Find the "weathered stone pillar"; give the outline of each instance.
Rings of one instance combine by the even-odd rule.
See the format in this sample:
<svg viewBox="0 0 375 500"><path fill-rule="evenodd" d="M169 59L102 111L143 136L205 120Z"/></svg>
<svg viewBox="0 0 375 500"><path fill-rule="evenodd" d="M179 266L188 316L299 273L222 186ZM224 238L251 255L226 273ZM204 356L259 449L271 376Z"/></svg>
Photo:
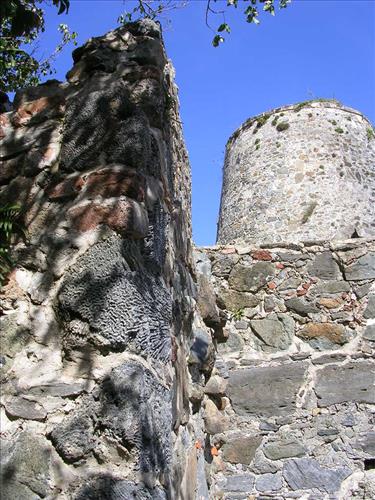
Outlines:
<svg viewBox="0 0 375 500"><path fill-rule="evenodd" d="M186 457L175 468L172 451L181 442L179 427L187 422L189 412L187 388L186 351L190 333L193 284L191 277L190 170L181 130L173 68L165 56L159 25L145 19L91 40L73 52L74 66L67 76L68 83L53 81L17 92L13 111L0 115L1 204L19 203L25 235L14 247L15 267L1 292L2 462L2 499L28 498L178 498Z"/></svg>

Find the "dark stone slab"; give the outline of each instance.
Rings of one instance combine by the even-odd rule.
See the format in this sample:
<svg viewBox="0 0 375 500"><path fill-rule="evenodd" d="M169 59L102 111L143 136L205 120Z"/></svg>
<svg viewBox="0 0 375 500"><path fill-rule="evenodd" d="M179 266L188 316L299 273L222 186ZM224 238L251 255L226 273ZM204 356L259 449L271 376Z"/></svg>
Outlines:
<svg viewBox="0 0 375 500"><path fill-rule="evenodd" d="M361 257L351 265L346 266L344 271L345 277L348 281L357 281L369 279L375 279L375 252L371 252Z"/></svg>
<svg viewBox="0 0 375 500"><path fill-rule="evenodd" d="M275 274L275 269L274 264L267 262L257 262L252 265L244 265L240 263L236 264L230 273L228 281L231 287L238 291L249 292L256 292L266 284Z"/></svg>
<svg viewBox="0 0 375 500"><path fill-rule="evenodd" d="M258 436L242 436L231 439L228 439L222 447L223 459L228 462L235 464L244 464L249 465L252 461L255 455L256 450L260 445L262 441L262 437Z"/></svg>
<svg viewBox="0 0 375 500"><path fill-rule="evenodd" d="M321 310L318 309L314 303L308 302L305 300L297 297L293 297L293 298L286 300L285 303L286 307L291 310L303 316L305 316L310 313L317 313Z"/></svg>
<svg viewBox="0 0 375 500"><path fill-rule="evenodd" d="M236 370L230 372L227 394L230 399L235 412L242 416L283 416L294 412L297 392L303 382L305 372L307 364L300 362L295 362L277 366L264 367Z"/></svg>
<svg viewBox="0 0 375 500"><path fill-rule="evenodd" d="M348 467L332 468L323 468L316 460L307 458L300 458L302 459L289 460L285 463L283 471L284 478L293 490L306 490L316 488L316 489L330 493L334 493L340 488L342 481L346 479L352 472Z"/></svg>
<svg viewBox="0 0 375 500"><path fill-rule="evenodd" d="M321 279L326 280L333 280L341 277L340 269L338 265L334 259L332 253L328 251L327 251L317 254L312 264L308 267L308 271L311 276L315 276Z"/></svg>
<svg viewBox="0 0 375 500"><path fill-rule="evenodd" d="M36 402L25 399L25 398L20 397L18 398L13 398L9 400L4 404L7 414L13 417L17 418L21 418L29 420L44 421L46 417L47 413L43 407L43 406Z"/></svg>
<svg viewBox="0 0 375 500"><path fill-rule="evenodd" d="M49 470L50 466L50 452L47 440L24 430L15 440L2 440L0 448L1 452L0 484L1 486L1 498L5 500L37 500L41 498L45 498L51 492L49 486L51 478Z"/></svg>
<svg viewBox="0 0 375 500"><path fill-rule="evenodd" d="M358 403L375 403L375 364L369 361L363 361L361 362L352 362L345 365L329 365L319 370L315 387L315 391L318 398L318 407L324 407L335 404L352 401Z"/></svg>
<svg viewBox="0 0 375 500"><path fill-rule="evenodd" d="M131 481L123 480L109 476L103 475L89 481L88 483L81 487L74 497L74 500L126 500L130 499L149 500L166 500L167 498L165 491L158 487L149 490L145 485L135 483Z"/></svg>

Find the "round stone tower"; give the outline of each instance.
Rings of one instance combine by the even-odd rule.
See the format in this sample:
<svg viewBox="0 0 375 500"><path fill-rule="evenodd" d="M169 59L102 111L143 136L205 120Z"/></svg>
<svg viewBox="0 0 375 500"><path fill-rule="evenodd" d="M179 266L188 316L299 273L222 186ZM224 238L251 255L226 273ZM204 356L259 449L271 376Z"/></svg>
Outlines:
<svg viewBox="0 0 375 500"><path fill-rule="evenodd" d="M218 244L243 243L290 242L313 240L345 239L352 237L375 237L375 135L373 126L362 114L335 101L316 100L279 108L248 120L232 135L227 144L218 231Z"/></svg>

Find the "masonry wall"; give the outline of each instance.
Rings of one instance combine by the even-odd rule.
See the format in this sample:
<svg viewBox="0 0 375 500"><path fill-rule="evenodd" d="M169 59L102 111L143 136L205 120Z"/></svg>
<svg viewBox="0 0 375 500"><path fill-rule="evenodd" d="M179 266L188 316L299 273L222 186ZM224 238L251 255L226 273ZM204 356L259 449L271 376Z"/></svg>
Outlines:
<svg viewBox="0 0 375 500"><path fill-rule="evenodd" d="M249 242L254 243L354 238L375 236L375 136L373 127L362 114L335 101L311 101L277 109L250 119L239 128L228 141L224 167L224 174L218 230L218 242L222 244Z"/></svg>
<svg viewBox="0 0 375 500"><path fill-rule="evenodd" d="M201 391L204 416L210 484L210 499L340 499L359 498L365 500L375 497L375 435L374 428L375 406L375 240L354 239L345 241L253 246L217 246L197 249L196 260L201 279L211 281L215 292L219 315L227 320L224 329L215 333L216 357L211 374L205 381L195 380L197 392Z"/></svg>
<svg viewBox="0 0 375 500"><path fill-rule="evenodd" d="M194 286L191 273L190 170L181 130L173 68L166 57L158 24L145 20L90 40L73 52L74 65L65 83L54 81L17 92L13 111L0 115L0 205L19 203L21 211L20 225L26 232L14 242L13 257L16 265L1 291L1 488L3 500L46 498L179 498L182 489L196 489L196 483L185 480L187 465L186 449L195 448L192 432L180 429L189 419L186 352L190 342Z"/></svg>

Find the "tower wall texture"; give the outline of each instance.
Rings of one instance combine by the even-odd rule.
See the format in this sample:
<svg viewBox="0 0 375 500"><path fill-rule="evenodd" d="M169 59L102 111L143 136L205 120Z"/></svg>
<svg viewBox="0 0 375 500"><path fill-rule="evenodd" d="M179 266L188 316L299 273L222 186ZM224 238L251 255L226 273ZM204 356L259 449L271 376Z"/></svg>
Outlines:
<svg viewBox="0 0 375 500"><path fill-rule="evenodd" d="M277 109L248 120L230 138L227 145L217 242L223 244L245 242L289 242L357 237L370 237L375 235L375 139L372 125L362 114L335 101L312 101Z"/></svg>

